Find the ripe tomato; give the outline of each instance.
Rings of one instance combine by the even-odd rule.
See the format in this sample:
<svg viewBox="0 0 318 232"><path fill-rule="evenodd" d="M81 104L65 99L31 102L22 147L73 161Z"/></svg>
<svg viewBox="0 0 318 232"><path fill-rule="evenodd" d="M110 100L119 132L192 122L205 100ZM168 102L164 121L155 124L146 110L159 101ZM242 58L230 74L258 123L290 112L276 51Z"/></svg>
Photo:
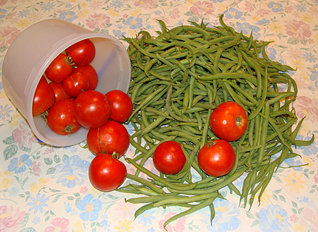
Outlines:
<svg viewBox="0 0 318 232"><path fill-rule="evenodd" d="M154 164L158 171L159 171L165 174L176 174L181 171L184 166L186 159L181 147L181 146L182 145L177 142L173 141L165 141L158 145L153 155L153 160Z"/></svg>
<svg viewBox="0 0 318 232"><path fill-rule="evenodd" d="M94 59L95 55L95 47L93 43L88 39L87 39L80 41L72 45L65 50L66 53L77 66L84 66L90 64L90 62Z"/></svg>
<svg viewBox="0 0 318 232"><path fill-rule="evenodd" d="M213 111L210 116L210 125L212 130L216 136L227 141L233 141L239 139L244 133L247 127L247 116L245 111L243 107L235 102L229 101L220 104Z"/></svg>
<svg viewBox="0 0 318 232"><path fill-rule="evenodd" d="M92 185L98 190L106 192L111 191L116 189L123 183L125 179L127 174L127 170L125 165L119 160L111 155L103 153L96 156L92 161L89 167L89 178Z"/></svg>
<svg viewBox="0 0 318 232"><path fill-rule="evenodd" d="M106 153L111 154L116 153L120 158L126 152L129 146L129 135L125 127L121 123L114 121L108 121L100 127L94 128L89 129L87 136L87 145L89 149L92 153L96 155L102 153Z"/></svg>
<svg viewBox="0 0 318 232"><path fill-rule="evenodd" d="M88 90L81 93L75 100L75 109L76 117L78 121L83 127L90 128L96 128L101 126L107 122L109 118L111 109L108 101L106 96L100 92L93 90Z"/></svg>
<svg viewBox="0 0 318 232"><path fill-rule="evenodd" d="M33 116L37 116L41 114L47 110L54 104L55 100L53 89L51 87L48 83L45 77L42 76L37 86L33 99L32 112Z"/></svg>
<svg viewBox="0 0 318 232"><path fill-rule="evenodd" d="M73 73L78 72L83 72L81 73L85 74L89 81L89 89L95 90L94 89L96 88L98 81L98 76L96 71L93 66L89 65L85 65L87 66L80 66L73 69Z"/></svg>
<svg viewBox="0 0 318 232"><path fill-rule="evenodd" d="M133 106L132 102L130 98L127 94L120 90L112 90L106 93L106 97L107 97L111 107L111 111L110 118L115 121L121 122L125 122L130 116L132 112L133 108Z"/></svg>
<svg viewBox="0 0 318 232"><path fill-rule="evenodd" d="M75 72L77 73L73 73L63 81L63 87L66 93L71 96L74 97L76 97L81 93L89 89L89 81L85 74L84 74L80 72Z"/></svg>
<svg viewBox="0 0 318 232"><path fill-rule="evenodd" d="M65 92L65 91L62 84L61 83L51 82L49 84L52 88L54 92L55 97L55 101L60 101L58 100L67 99L71 97Z"/></svg>
<svg viewBox="0 0 318 232"><path fill-rule="evenodd" d="M48 67L45 72L46 77L50 80L58 83L62 82L64 79L70 75L71 75L73 69L72 65L68 62L68 59L66 55L62 53L61 53L54 59Z"/></svg>
<svg viewBox="0 0 318 232"><path fill-rule="evenodd" d="M56 133L61 135L65 135L74 133L79 130L81 126L80 125L77 121L75 117L75 113L74 106L75 108L75 103L73 99L65 99L58 101L49 109L47 117L47 122L50 129Z"/></svg>
<svg viewBox="0 0 318 232"><path fill-rule="evenodd" d="M201 148L198 154L198 162L200 167L209 175L217 177L222 176L228 173L233 167L235 163L235 152L233 148L230 143L224 140L218 139L216 140L210 141L205 145Z"/></svg>

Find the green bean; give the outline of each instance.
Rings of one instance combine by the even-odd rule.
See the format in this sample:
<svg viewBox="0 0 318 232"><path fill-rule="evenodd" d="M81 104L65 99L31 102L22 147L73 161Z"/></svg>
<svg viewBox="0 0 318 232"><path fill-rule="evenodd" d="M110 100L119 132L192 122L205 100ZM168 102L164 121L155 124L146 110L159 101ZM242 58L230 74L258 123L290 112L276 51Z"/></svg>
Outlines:
<svg viewBox="0 0 318 232"><path fill-rule="evenodd" d="M256 63L251 59L249 58L247 54L242 51L241 51L243 58L250 66L251 67L255 70L257 78L257 93L256 98L259 99L261 97L262 91L261 91L264 86L262 86L262 80L260 67L259 67L258 63ZM265 78L267 78L267 74L264 74ZM267 80L266 81L267 83Z"/></svg>
<svg viewBox="0 0 318 232"><path fill-rule="evenodd" d="M156 114L159 116L162 116L166 118L167 119L172 119L167 113L160 110L158 110L154 108L148 106L148 107L145 108L146 111L149 112Z"/></svg>
<svg viewBox="0 0 318 232"><path fill-rule="evenodd" d="M239 148L236 147L235 156L235 161L234 165L232 169L228 174L230 176L234 173L236 172L238 166L238 162L240 157L240 152Z"/></svg>
<svg viewBox="0 0 318 232"><path fill-rule="evenodd" d="M173 189L168 187L170 190L176 193L191 194L200 194L209 193L217 191L231 183L238 178L245 172L247 168L245 167L243 167L231 176L228 177L221 182L211 187L205 188L195 189L185 190Z"/></svg>
<svg viewBox="0 0 318 232"><path fill-rule="evenodd" d="M189 86L185 91L183 101L183 107L181 112L183 113L187 112L186 111L189 107L188 108L189 103L190 99L189 101L190 98L189 93L190 95ZM193 93L193 90L192 91Z"/></svg>
<svg viewBox="0 0 318 232"><path fill-rule="evenodd" d="M212 204L216 197L212 197L205 200L199 204L196 205L187 210L173 216L166 221L164 223L164 227L165 229L167 225L173 221L176 220L181 217L185 216L201 209Z"/></svg>
<svg viewBox="0 0 318 232"><path fill-rule="evenodd" d="M256 84L256 80L255 77L249 74L245 73L214 73L216 74L201 76L197 77L201 80L205 81L209 81L221 79L233 79L244 78L250 82L254 84Z"/></svg>
<svg viewBox="0 0 318 232"><path fill-rule="evenodd" d="M150 182L149 182L144 179L134 175L132 175L128 173L127 174L127 178L134 180L148 187L154 191L160 193L165 194L164 190L163 190Z"/></svg>
<svg viewBox="0 0 318 232"><path fill-rule="evenodd" d="M241 88L241 87L230 81L227 81L228 84L236 91L241 94L246 98L247 98L247 99L249 103L245 103L248 105L257 105L258 103L258 101L254 98L247 92Z"/></svg>
<svg viewBox="0 0 318 232"><path fill-rule="evenodd" d="M151 203L144 205L135 211L134 216L136 218L143 213L148 210L152 209L153 207L152 203Z"/></svg>
<svg viewBox="0 0 318 232"><path fill-rule="evenodd" d="M154 174L147 169L137 164L136 162L129 158L126 158L126 160L129 164L130 163L140 170L140 171L144 173L155 180L161 183L166 185L167 187L178 190L184 190L193 189L196 185L195 183L191 184L175 184L171 183L164 179Z"/></svg>
<svg viewBox="0 0 318 232"><path fill-rule="evenodd" d="M136 142L134 140L132 136L130 136L130 141L129 139L131 145L132 144L136 149L137 150L143 153L146 153L147 150L142 146Z"/></svg>
<svg viewBox="0 0 318 232"><path fill-rule="evenodd" d="M266 54L266 47L270 42L254 40L252 31L249 36L237 32L223 21L224 14L219 17L220 25L213 28L202 22L184 25L170 29L160 20L161 30L156 37L152 37L149 32L141 31L136 38L125 38L129 45L127 50L131 58L131 82L128 90L134 105L134 110L128 121L135 129L130 138L131 144L135 149L134 157L125 159L136 169L133 175L126 176L139 184L128 183L117 191L143 195L143 197L128 199L127 202L138 203L147 203L136 211L135 216L155 207L181 206L187 209L167 220L164 226L178 218L194 212L202 207L209 206L211 221L215 215L213 203L216 197L224 198L217 192L226 187L233 193L240 197L240 204L251 207L257 195L259 201L276 170L282 166L284 160L299 155L293 152L293 146L308 146L314 141L314 136L308 140L300 140L296 139L304 118L294 127L298 117L293 106L298 91L296 82L286 71L293 70L290 66L271 61ZM242 137L231 143L235 149L235 165L229 173L221 177L208 176L201 168L196 157L199 149L215 136L209 126L209 117L213 109L223 101L234 101L240 104L248 114L248 126ZM186 159L183 169L175 175L155 174L143 166L160 143L169 139L180 143ZM243 187L240 192L234 181L243 176ZM145 174L144 178L137 176L141 172Z"/></svg>
<svg viewBox="0 0 318 232"><path fill-rule="evenodd" d="M270 166L268 169L268 175L266 179L264 179L260 192L258 196L258 200L260 203L260 200L264 192L272 177L275 169L275 166ZM272 163L275 164L275 161Z"/></svg>
<svg viewBox="0 0 318 232"><path fill-rule="evenodd" d="M202 122L202 118L200 116L198 112L194 112L197 122L197 126L200 132L202 130L202 126L203 126Z"/></svg>
<svg viewBox="0 0 318 232"><path fill-rule="evenodd" d="M141 130L141 134L143 135L151 131L152 130L165 120L167 118L164 116L158 116L160 117L156 117L158 118L150 124L145 127L145 128Z"/></svg>
<svg viewBox="0 0 318 232"><path fill-rule="evenodd" d="M262 162L265 149L266 141L267 130L268 126L269 116L269 103L268 100L265 104L264 113L264 120L262 124L262 134L260 140L260 142L261 146L260 151L258 155L258 159L257 163L260 164Z"/></svg>
<svg viewBox="0 0 318 232"><path fill-rule="evenodd" d="M140 197L127 199L126 201L132 203L146 203L155 202L159 201L163 199L163 196L159 195L151 195L153 196ZM164 199L167 200L173 198L171 199L175 199L177 195L178 194L171 194L171 192L168 196L168 194L165 194Z"/></svg>
<svg viewBox="0 0 318 232"><path fill-rule="evenodd" d="M188 203L195 202L212 198L220 196L218 192L212 192L214 193L201 194L193 196L180 196L172 198L166 198L156 202L156 203L153 204L154 207L157 207L165 205L171 203Z"/></svg>
<svg viewBox="0 0 318 232"><path fill-rule="evenodd" d="M241 196L241 194L237 187L232 183L230 183L227 185L232 193L232 191L235 193L239 196Z"/></svg>
<svg viewBox="0 0 318 232"><path fill-rule="evenodd" d="M193 99L193 93L195 82L195 78L192 76L191 75L189 86L189 93L188 97L189 95L188 109L192 107Z"/></svg>
<svg viewBox="0 0 318 232"><path fill-rule="evenodd" d="M151 60L147 62L147 63L144 68L144 71L147 76L149 76L149 71L154 64L158 62L158 60L159 59L155 58Z"/></svg>
<svg viewBox="0 0 318 232"><path fill-rule="evenodd" d="M149 196L158 196L158 193L147 187L145 187L142 185L128 184L130 185L126 186L126 188L130 187L141 194L143 194ZM160 194L159 196L161 196Z"/></svg>
<svg viewBox="0 0 318 232"><path fill-rule="evenodd" d="M209 125L209 121L210 120L206 120L202 133L202 137L200 147L201 148L206 144L207 140L207 135L210 124ZM209 109L206 116L207 119L209 118L212 112L212 111L213 110Z"/></svg>
<svg viewBox="0 0 318 232"><path fill-rule="evenodd" d="M262 87L263 89L262 97L260 103L259 103L257 108L253 111L251 113L248 117L248 120L250 120L257 116L263 107L265 103L267 92L268 78L267 80L268 76L267 73L267 69L265 69L264 83Z"/></svg>
<svg viewBox="0 0 318 232"><path fill-rule="evenodd" d="M166 99L166 108L170 116L174 118L179 121L190 122L195 120L191 120L185 117L181 117L176 114L172 111L170 103L172 91L172 87L170 84L170 87L169 87Z"/></svg>
<svg viewBox="0 0 318 232"><path fill-rule="evenodd" d="M215 216L215 209L213 205L214 204L210 204L209 206L210 212L210 222L212 226L212 222Z"/></svg>

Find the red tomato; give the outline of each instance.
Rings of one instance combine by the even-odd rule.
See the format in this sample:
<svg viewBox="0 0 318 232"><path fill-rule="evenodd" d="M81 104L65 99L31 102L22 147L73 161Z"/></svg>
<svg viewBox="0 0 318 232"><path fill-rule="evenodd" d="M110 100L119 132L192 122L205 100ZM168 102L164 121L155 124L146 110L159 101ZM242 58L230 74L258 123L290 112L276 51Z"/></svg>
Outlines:
<svg viewBox="0 0 318 232"><path fill-rule="evenodd" d="M247 127L247 116L245 111L243 107L235 102L229 101L220 104L213 111L210 116L210 125L212 130L216 136L227 141L233 141L239 139L244 133Z"/></svg>
<svg viewBox="0 0 318 232"><path fill-rule="evenodd" d="M32 108L32 112L33 116L37 116L41 114L47 110L54 104L55 100L53 89L51 87L48 83L45 77L42 76L38 84L34 95Z"/></svg>
<svg viewBox="0 0 318 232"><path fill-rule="evenodd" d="M108 101L106 96L100 92L93 90L88 90L81 93L75 100L75 109L76 117L78 121L83 127L90 128L96 128L101 126L107 122L109 118L111 109Z"/></svg>
<svg viewBox="0 0 318 232"><path fill-rule="evenodd" d="M96 71L93 66L89 65L85 65L87 66L81 66L74 68L73 73L78 72L83 72L81 73L85 74L89 81L89 89L95 90L94 89L96 88L98 81L98 76Z"/></svg>
<svg viewBox="0 0 318 232"><path fill-rule="evenodd" d="M80 125L77 121L75 117L75 113L74 106L75 108L75 103L73 99L64 99L59 101L58 101L49 109L47 117L47 122L50 129L56 133L61 135L65 135L74 133L80 129Z"/></svg>
<svg viewBox="0 0 318 232"><path fill-rule="evenodd" d="M68 59L66 55L62 53L61 53L54 59L48 67L45 72L46 77L50 80L58 83L62 82L62 81L70 75L71 75L73 69L72 65L68 62Z"/></svg>
<svg viewBox="0 0 318 232"><path fill-rule="evenodd" d="M63 87L66 93L71 96L74 97L76 97L81 93L89 89L89 81L85 74L84 74L80 72L76 72L74 73L73 73L63 81Z"/></svg>
<svg viewBox="0 0 318 232"><path fill-rule="evenodd" d="M98 190L106 192L111 191L116 189L123 183L125 179L127 174L127 170L125 165L120 161L116 158L108 154L103 153L96 156L92 161L89 167L89 178L92 185Z"/></svg>
<svg viewBox="0 0 318 232"><path fill-rule="evenodd" d="M107 91L106 96L111 106L111 111L110 118L115 121L121 122L125 122L130 116L132 112L133 108L133 106L132 102L130 98L127 94L120 90L112 90L108 92Z"/></svg>
<svg viewBox="0 0 318 232"><path fill-rule="evenodd" d="M64 51L66 52L66 53L76 65L80 66L84 66L90 64L90 62L94 59L95 55L95 48L94 44L88 39L87 39L80 41L72 45Z"/></svg>
<svg viewBox="0 0 318 232"><path fill-rule="evenodd" d="M71 97L65 92L65 91L62 84L61 83L51 82L49 84L52 88L54 92L55 97L55 101L60 101L58 100L67 99Z"/></svg>
<svg viewBox="0 0 318 232"><path fill-rule="evenodd" d="M156 168L161 172L165 174L176 174L181 171L184 166L186 159L184 154L179 143L174 141L165 141L158 145L153 155L153 161Z"/></svg>
<svg viewBox="0 0 318 232"><path fill-rule="evenodd" d="M233 148L230 143L224 140L218 139L216 140L210 141L205 145L201 148L198 154L198 161L199 165L202 169L204 171L209 175L217 177L222 176L228 173L233 167L235 163L235 152Z"/></svg>
<svg viewBox="0 0 318 232"><path fill-rule="evenodd" d="M105 124L97 128L93 128L89 129L87 136L87 145L89 149L92 153L96 155L102 153L106 153L111 154L116 153L120 158L126 152L129 146L129 135L125 127L121 123L114 121L107 121Z"/></svg>

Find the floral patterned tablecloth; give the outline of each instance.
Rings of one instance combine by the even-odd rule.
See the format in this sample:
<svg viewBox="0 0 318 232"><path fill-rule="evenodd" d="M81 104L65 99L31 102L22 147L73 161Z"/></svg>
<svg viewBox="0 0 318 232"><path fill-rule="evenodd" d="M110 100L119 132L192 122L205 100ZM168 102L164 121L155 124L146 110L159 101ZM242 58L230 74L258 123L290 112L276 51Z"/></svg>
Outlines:
<svg viewBox="0 0 318 232"><path fill-rule="evenodd" d="M188 21L201 22L202 19L212 25L219 25L218 18L221 13L225 14L224 21L248 36L252 30L254 38L274 42L267 47L270 58L298 69L290 73L297 83L299 90L298 97L294 105L299 118L306 117L299 134L299 139L308 139L318 131L318 4L318 0L209 0L196 1L190 0L138 0L134 1L116 0L35 0L0 0L0 61L1 67L8 47L22 30L34 23L47 18L58 18L77 24L91 30L112 35L118 38L135 36L140 30L147 30L152 33L160 29L157 19L161 19L170 27L182 24L188 24ZM43 231L47 232L56 231L125 231L129 232L138 231L164 231L162 225L166 219L182 210L178 207L153 209L145 212L134 220L134 211L140 206L124 202L127 195L117 192L103 193L94 189L89 182L87 173L89 164L94 156L81 144L63 148L56 148L40 144L32 133L28 125L6 96L0 79L0 232ZM215 200L216 215L211 226L209 219L209 210L205 208L168 225L168 231L295 231L303 232L318 231L318 147L315 141L310 147L298 147L294 150L302 156L285 161L283 166L297 166L293 168L281 168L275 173L271 182L264 194L260 205L254 204L250 210L239 206L239 198L223 190L227 200ZM130 148L126 155L133 154L133 148Z"/></svg>

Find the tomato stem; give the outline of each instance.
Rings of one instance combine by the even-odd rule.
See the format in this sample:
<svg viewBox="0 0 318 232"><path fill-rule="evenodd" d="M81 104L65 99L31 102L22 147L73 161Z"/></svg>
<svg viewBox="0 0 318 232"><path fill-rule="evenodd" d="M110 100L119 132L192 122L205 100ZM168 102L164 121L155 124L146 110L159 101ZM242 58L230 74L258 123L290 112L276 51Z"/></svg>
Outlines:
<svg viewBox="0 0 318 232"><path fill-rule="evenodd" d="M211 138L207 143L207 147L209 147L214 145L217 143L213 140L215 140L215 138Z"/></svg>
<svg viewBox="0 0 318 232"><path fill-rule="evenodd" d="M117 159L121 158L120 157L120 155L114 151L112 154L112 158L113 157Z"/></svg>

